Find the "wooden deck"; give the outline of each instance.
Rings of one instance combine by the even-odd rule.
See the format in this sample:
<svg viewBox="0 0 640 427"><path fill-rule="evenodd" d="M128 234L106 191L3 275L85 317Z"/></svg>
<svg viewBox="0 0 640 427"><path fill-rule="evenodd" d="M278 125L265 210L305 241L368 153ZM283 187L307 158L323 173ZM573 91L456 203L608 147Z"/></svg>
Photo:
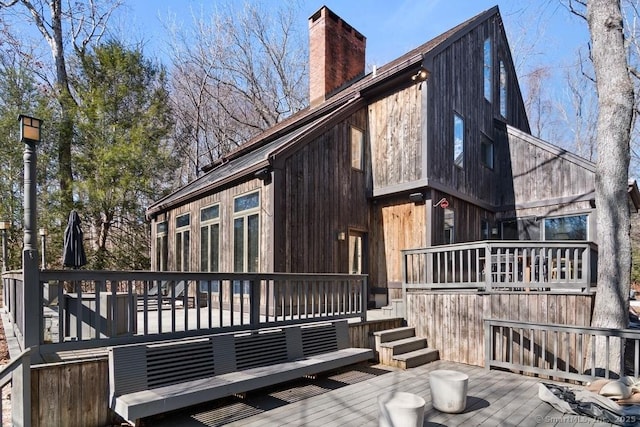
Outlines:
<svg viewBox="0 0 640 427"><path fill-rule="evenodd" d="M315 379L304 379L278 387L250 393L244 399L236 398L223 399L184 411L145 420L145 425L161 426L217 426L222 425L259 427L268 426L319 426L326 427L377 426L377 396L387 391L405 391L420 395L427 401L424 426L585 426L612 426L589 418L562 414L538 398L538 386L540 379L494 370L488 371L478 367L444 361L437 362L404 371L379 365L359 365ZM444 414L432 408L428 380L429 372L437 369L454 369L468 374L470 378L466 411L461 414Z"/></svg>

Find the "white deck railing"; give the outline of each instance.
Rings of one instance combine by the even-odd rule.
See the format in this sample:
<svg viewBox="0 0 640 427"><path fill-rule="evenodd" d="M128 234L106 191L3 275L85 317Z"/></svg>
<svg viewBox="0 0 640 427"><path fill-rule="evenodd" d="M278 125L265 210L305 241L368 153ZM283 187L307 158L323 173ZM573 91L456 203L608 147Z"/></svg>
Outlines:
<svg viewBox="0 0 640 427"><path fill-rule="evenodd" d="M566 291L589 292L597 277L597 248L593 243L573 241L552 242L546 241L483 241L467 243L437 246L403 251L403 289L455 289L466 288L477 289L489 292L498 291L530 290L549 291L561 290Z"/></svg>
<svg viewBox="0 0 640 427"><path fill-rule="evenodd" d="M367 304L367 278L363 275L331 274L156 272L127 271L43 270L39 272L40 294L27 296L40 299L40 313L23 313L24 295L21 271L3 274L5 306L14 333L23 346L25 330L37 331L38 337L26 342L38 342L39 354L136 342L175 338L242 329L253 329L314 321L357 317L365 320ZM25 322L35 323L38 328L25 329Z"/></svg>

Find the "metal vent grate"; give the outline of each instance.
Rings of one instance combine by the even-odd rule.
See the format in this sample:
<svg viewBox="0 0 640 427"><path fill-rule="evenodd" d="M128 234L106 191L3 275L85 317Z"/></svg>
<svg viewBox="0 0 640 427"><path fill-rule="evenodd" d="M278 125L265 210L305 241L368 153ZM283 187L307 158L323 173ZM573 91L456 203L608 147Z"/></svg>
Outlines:
<svg viewBox="0 0 640 427"><path fill-rule="evenodd" d="M236 364L237 369L240 370L283 362L287 361L287 350L286 337L284 331L277 331L259 334L255 334L243 336L237 336L235 340Z"/></svg>
<svg viewBox="0 0 640 427"><path fill-rule="evenodd" d="M304 328L301 329L302 336L303 352L304 356L309 356L338 350L335 330L333 325L323 325L321 326L316 326Z"/></svg>
<svg viewBox="0 0 640 427"><path fill-rule="evenodd" d="M167 344L153 345L147 346L147 379L149 388L164 386L214 375L214 362L212 344L210 339L196 340L188 343L182 342L177 345Z"/></svg>

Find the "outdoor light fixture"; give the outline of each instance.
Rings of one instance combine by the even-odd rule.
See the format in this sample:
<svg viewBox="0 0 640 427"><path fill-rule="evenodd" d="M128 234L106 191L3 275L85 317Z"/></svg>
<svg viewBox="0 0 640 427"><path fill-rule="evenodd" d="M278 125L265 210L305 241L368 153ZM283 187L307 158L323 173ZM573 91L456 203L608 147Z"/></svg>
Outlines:
<svg viewBox="0 0 640 427"><path fill-rule="evenodd" d="M429 72L425 67L421 67L411 78L413 81L418 82L422 82L427 80L429 76Z"/></svg>
<svg viewBox="0 0 640 427"><path fill-rule="evenodd" d="M424 202L424 197L423 193L419 192L415 193L411 193L409 196L409 200L414 203L420 203Z"/></svg>
<svg viewBox="0 0 640 427"><path fill-rule="evenodd" d="M2 241L2 271L7 271L7 257L8 253L7 246L7 233L10 228L11 222L2 220L4 221L0 221L0 229Z"/></svg>
<svg viewBox="0 0 640 427"><path fill-rule="evenodd" d="M346 233L342 231L337 233L337 240L342 241L346 240Z"/></svg>
<svg viewBox="0 0 640 427"><path fill-rule="evenodd" d="M40 133L41 125L42 121L39 119L24 115L19 115L20 127L20 140L23 142L40 142L41 138Z"/></svg>

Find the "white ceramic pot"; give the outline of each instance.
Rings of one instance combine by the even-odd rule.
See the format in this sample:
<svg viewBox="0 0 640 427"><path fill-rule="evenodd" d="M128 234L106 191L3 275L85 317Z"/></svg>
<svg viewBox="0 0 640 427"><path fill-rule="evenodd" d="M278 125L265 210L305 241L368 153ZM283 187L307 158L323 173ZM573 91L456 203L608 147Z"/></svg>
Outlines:
<svg viewBox="0 0 640 427"><path fill-rule="evenodd" d="M464 411L466 407L466 402L468 386L468 375L463 373L451 370L437 370L430 373L429 378L431 393L432 404L434 408L442 412L451 413L460 413Z"/></svg>
<svg viewBox="0 0 640 427"><path fill-rule="evenodd" d="M378 397L378 403L379 411L378 415L380 427L421 427L423 424L424 416L425 400L419 396L411 393L403 392L389 392Z"/></svg>

